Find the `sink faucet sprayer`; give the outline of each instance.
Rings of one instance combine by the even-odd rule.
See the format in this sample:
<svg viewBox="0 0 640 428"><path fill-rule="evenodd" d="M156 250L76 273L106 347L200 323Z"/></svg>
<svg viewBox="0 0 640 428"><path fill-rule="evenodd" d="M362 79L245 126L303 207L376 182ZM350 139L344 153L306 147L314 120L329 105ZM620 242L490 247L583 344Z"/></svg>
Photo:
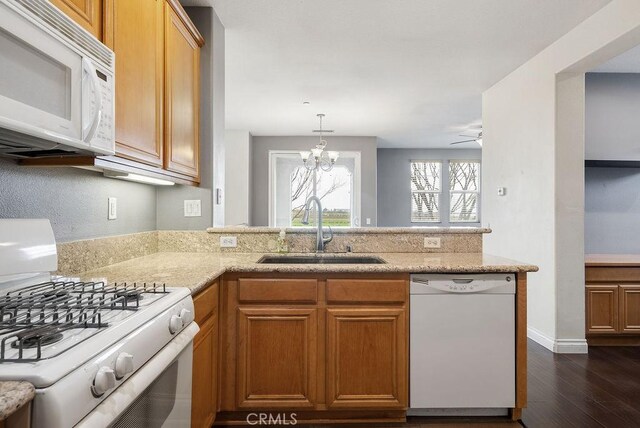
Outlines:
<svg viewBox="0 0 640 428"><path fill-rule="evenodd" d="M329 231L330 235L329 238L324 238L322 223L323 223L322 216L323 214L321 202L319 198L315 196L310 196L306 202L305 209L303 214L302 223L307 225L309 222L309 215L311 204L311 202L316 202L318 215L317 227L316 250L318 252L324 252L325 245L329 243L333 238L333 233L331 228L329 225Z"/></svg>

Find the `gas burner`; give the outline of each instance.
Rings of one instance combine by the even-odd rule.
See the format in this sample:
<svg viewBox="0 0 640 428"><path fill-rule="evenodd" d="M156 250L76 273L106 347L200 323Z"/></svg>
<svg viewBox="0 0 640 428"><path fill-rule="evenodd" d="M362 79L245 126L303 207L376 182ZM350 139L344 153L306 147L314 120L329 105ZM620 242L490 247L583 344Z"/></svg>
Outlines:
<svg viewBox="0 0 640 428"><path fill-rule="evenodd" d="M135 288L133 289L122 289L115 292L114 294L116 298L124 298L128 302L137 302L141 301L144 297L141 290Z"/></svg>
<svg viewBox="0 0 640 428"><path fill-rule="evenodd" d="M45 298L56 298L56 299L68 297L70 293L66 290L62 289L52 289L54 290L49 290L44 292L42 295Z"/></svg>
<svg viewBox="0 0 640 428"><path fill-rule="evenodd" d="M17 349L21 348L25 349L29 349L36 348L53 344L58 342L63 339L63 333L56 333L54 334L33 336L22 339L18 339L14 341L11 345L12 348Z"/></svg>

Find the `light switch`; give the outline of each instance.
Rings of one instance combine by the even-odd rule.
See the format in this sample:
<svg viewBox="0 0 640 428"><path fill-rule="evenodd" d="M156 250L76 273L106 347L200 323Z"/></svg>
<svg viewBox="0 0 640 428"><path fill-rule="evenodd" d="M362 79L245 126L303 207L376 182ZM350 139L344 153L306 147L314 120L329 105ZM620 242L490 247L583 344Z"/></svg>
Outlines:
<svg viewBox="0 0 640 428"><path fill-rule="evenodd" d="M184 200L184 216L187 217L199 217L202 215L201 212L201 200Z"/></svg>

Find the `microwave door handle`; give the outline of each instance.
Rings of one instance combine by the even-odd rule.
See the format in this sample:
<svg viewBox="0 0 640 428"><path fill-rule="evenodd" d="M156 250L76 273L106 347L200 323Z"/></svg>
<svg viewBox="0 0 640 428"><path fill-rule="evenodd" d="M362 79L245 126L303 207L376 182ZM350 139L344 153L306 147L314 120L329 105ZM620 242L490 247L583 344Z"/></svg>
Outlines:
<svg viewBox="0 0 640 428"><path fill-rule="evenodd" d="M84 137L84 141L88 143L91 141L94 136L100 122L103 108L102 103L102 97L100 89L96 69L88 58L82 58L83 72L87 72L90 78L90 83L95 99L95 107L91 123L85 127L83 131Z"/></svg>

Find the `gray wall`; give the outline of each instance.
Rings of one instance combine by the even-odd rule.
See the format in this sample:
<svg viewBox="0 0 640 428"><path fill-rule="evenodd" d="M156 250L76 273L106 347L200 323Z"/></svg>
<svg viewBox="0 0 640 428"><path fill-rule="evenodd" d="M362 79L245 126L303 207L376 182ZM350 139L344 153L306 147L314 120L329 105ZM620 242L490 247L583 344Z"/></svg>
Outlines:
<svg viewBox="0 0 640 428"><path fill-rule="evenodd" d="M436 226L446 227L450 225L446 213L448 212L449 202L447 188L445 184L448 183L448 170L443 163L442 173L443 193L441 197L441 213L442 223L411 223L410 160L445 160L450 159L481 160L481 150L477 149L378 149L377 161L378 165L378 226L387 227ZM452 223L451 226L479 226L481 222L476 223Z"/></svg>
<svg viewBox="0 0 640 428"><path fill-rule="evenodd" d="M589 254L598 253L613 254L640 253L640 169L630 168L585 168L585 253Z"/></svg>
<svg viewBox="0 0 640 428"><path fill-rule="evenodd" d="M56 168L22 167L10 160L0 158L0 218L48 218L51 222L57 242L156 230L156 188L153 186L103 177L101 173L73 168L62 167ZM108 197L116 197L118 204L116 220L107 220Z"/></svg>
<svg viewBox="0 0 640 428"><path fill-rule="evenodd" d="M640 160L640 127L637 122L640 117L640 74L616 73L587 73L585 83L585 132L586 158L598 160ZM585 253L640 253L640 169L630 168L585 168Z"/></svg>
<svg viewBox="0 0 640 428"><path fill-rule="evenodd" d="M595 160L640 160L640 127L637 122L640 115L640 73L587 73L585 79L585 158Z"/></svg>
<svg viewBox="0 0 640 428"><path fill-rule="evenodd" d="M205 44L201 49L200 61L201 65L200 136L201 149L200 154L201 187L184 186L162 187L158 188L157 229L190 230L204 229L211 226L224 224L224 205L213 205L214 187L224 188L224 29L214 10L208 7L190 7L185 9L205 40ZM184 203L185 199L201 199L202 217L184 217Z"/></svg>
<svg viewBox="0 0 640 428"><path fill-rule="evenodd" d="M252 140L252 214L251 218L252 226L268 226L268 209L269 205L268 196L269 169L268 154L270 150L308 150L317 144L318 137L296 136L284 136L280 137L268 136L254 136ZM371 218L371 226L375 226L377 222L376 158L377 154L377 137L330 137L326 138L328 142L328 150L347 151L359 151L361 155L361 219Z"/></svg>

